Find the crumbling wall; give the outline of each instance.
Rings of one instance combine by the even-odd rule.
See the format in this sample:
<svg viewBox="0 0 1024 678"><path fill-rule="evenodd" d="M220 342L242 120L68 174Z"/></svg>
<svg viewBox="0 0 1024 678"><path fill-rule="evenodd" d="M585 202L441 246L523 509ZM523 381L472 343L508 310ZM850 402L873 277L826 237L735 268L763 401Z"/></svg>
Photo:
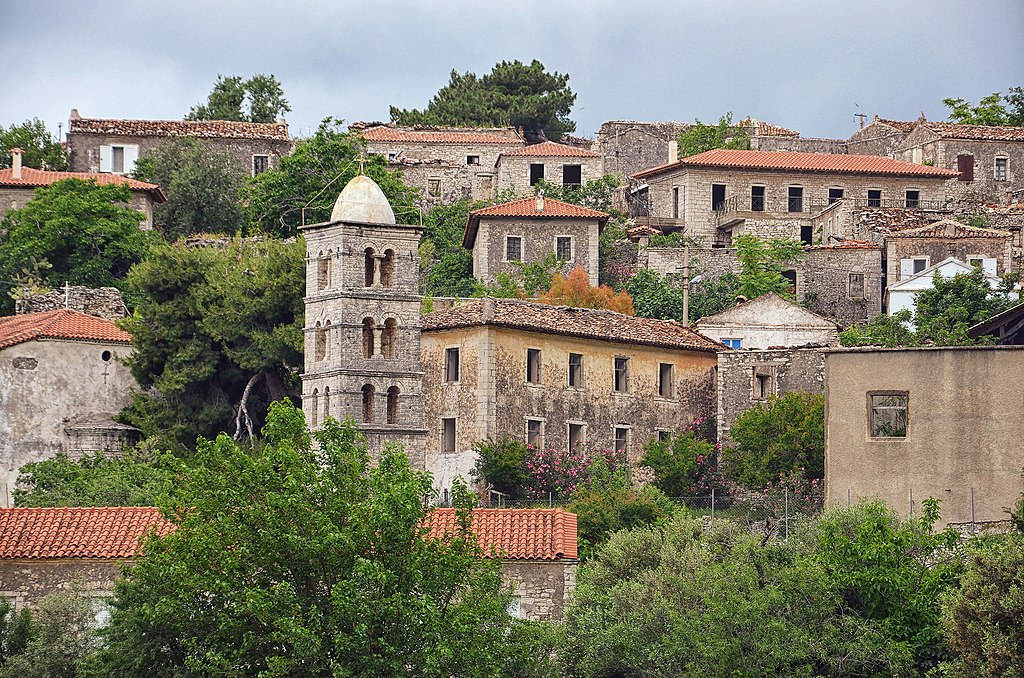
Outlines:
<svg viewBox="0 0 1024 678"><path fill-rule="evenodd" d="M72 286L16 300L15 305L15 314L26 314L67 308L111 321L115 321L127 315L127 310L119 290L113 287L93 288L81 286Z"/></svg>

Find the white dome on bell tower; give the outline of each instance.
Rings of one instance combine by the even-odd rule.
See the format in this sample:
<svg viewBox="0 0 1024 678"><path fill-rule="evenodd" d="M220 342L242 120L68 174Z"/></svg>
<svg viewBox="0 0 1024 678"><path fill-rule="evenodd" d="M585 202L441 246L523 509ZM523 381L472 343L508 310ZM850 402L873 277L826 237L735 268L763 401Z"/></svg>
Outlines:
<svg viewBox="0 0 1024 678"><path fill-rule="evenodd" d="M395 224L396 220L392 207L378 184L365 175L358 175L349 181L339 195L331 213L331 221L379 224Z"/></svg>

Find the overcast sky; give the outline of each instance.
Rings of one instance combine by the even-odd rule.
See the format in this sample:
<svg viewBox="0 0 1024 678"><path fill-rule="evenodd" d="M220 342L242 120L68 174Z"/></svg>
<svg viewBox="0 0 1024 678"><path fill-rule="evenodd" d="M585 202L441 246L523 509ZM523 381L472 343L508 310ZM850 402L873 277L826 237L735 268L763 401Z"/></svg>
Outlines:
<svg viewBox="0 0 1024 678"><path fill-rule="evenodd" d="M292 134L305 136L325 115L354 120L387 120L389 105L424 107L454 69L484 74L498 61L540 59L549 71L567 72L578 99L572 113L579 134L592 137L603 121L612 119L714 121L726 111L755 117L801 131L802 136L848 137L857 127L856 112L898 119L945 119L944 97L958 96L975 101L986 94L1024 83L1024 3L1020 0L759 0L591 1L411 0L308 1L224 0L126 1L0 0L0 124L8 125L39 116L55 131L75 106L83 117L179 119L208 94L218 74L275 73L293 109L287 117Z"/></svg>

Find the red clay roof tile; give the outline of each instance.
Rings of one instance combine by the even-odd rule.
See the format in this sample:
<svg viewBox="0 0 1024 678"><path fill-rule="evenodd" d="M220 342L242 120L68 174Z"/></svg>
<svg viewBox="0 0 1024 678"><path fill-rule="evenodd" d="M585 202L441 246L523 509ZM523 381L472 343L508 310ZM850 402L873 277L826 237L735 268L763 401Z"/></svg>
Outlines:
<svg viewBox="0 0 1024 678"><path fill-rule="evenodd" d="M923 122L923 126L941 138L948 139L973 140L1011 141L1024 141L1024 127L973 125L939 122Z"/></svg>
<svg viewBox="0 0 1024 678"><path fill-rule="evenodd" d="M494 550L498 556L505 559L528 560L547 560L576 559L578 555L577 515L561 509L473 509L472 529L485 553L489 555ZM456 509L437 508L431 511L425 520L431 538L439 539L456 531L457 527Z"/></svg>
<svg viewBox="0 0 1024 678"><path fill-rule="evenodd" d="M715 353L724 349L723 345L704 336L689 328L675 322L626 315L608 310L556 306L516 299L487 298L445 310L431 313L422 318L423 332L488 325L629 344L649 345L683 350Z"/></svg>
<svg viewBox="0 0 1024 678"><path fill-rule="evenodd" d="M879 156L760 151L715 149L667 164L644 170L633 175L634 178L643 178L659 174L672 169L689 167L700 168L710 167L728 169L774 170L920 177L951 178L957 176L957 171L937 167L921 165Z"/></svg>
<svg viewBox="0 0 1024 678"><path fill-rule="evenodd" d="M0 317L0 349L35 339L57 339L110 343L131 344L131 336L119 328L111 321L68 309L55 310L4 317Z"/></svg>
<svg viewBox="0 0 1024 678"><path fill-rule="evenodd" d="M107 185L111 184L126 185L129 189L148 192L156 203L166 202L167 198L161 188L157 185L140 181L124 176L106 173L46 171L23 167L20 178L13 178L13 170L9 168L0 170L0 186L8 186L39 187L48 186L56 182L68 179L77 179L85 181L92 181L99 185Z"/></svg>
<svg viewBox="0 0 1024 678"><path fill-rule="evenodd" d="M161 517L156 507L109 507L89 508L77 507L73 508L22 508L0 509L0 559L30 559L89 558L111 559L132 558L138 554L141 538L152 528L159 535L165 535L175 527Z"/></svg>
<svg viewBox="0 0 1024 678"><path fill-rule="evenodd" d="M880 249L881 244L877 242L851 239L842 239L837 242L827 244L807 246L805 249L813 250L838 250L861 249Z"/></svg>
<svg viewBox="0 0 1024 678"><path fill-rule="evenodd" d="M464 130L440 129L415 129L399 128L388 126L377 126L360 130L359 133L368 141L450 144L494 144L523 145L523 140L492 133L478 131L468 128Z"/></svg>
<svg viewBox="0 0 1024 678"><path fill-rule="evenodd" d="M887 235L890 239L911 238L967 239L1010 239L1014 236L1009 232L992 229L969 226L952 219L945 219L940 221L905 229L895 231Z"/></svg>
<svg viewBox="0 0 1024 678"><path fill-rule="evenodd" d="M469 248L473 247L481 217L510 218L528 218L549 219L564 218L593 219L599 221L599 228L603 226L611 216L607 213L575 205L552 198L544 198L542 210L537 210L537 197L529 197L480 209L470 212L463 240L463 246Z"/></svg>
<svg viewBox="0 0 1024 678"><path fill-rule="evenodd" d="M69 122L69 133L87 133L109 135L167 137L184 137L238 139L259 139L281 141L289 141L288 126L284 123L259 123L235 121L206 120L202 121L174 120L143 120L72 118Z"/></svg>
<svg viewBox="0 0 1024 678"><path fill-rule="evenodd" d="M578 146L561 144L554 142L549 141L531 145L509 151L502 152L503 156L557 157L586 157L593 158L600 157L600 153Z"/></svg>

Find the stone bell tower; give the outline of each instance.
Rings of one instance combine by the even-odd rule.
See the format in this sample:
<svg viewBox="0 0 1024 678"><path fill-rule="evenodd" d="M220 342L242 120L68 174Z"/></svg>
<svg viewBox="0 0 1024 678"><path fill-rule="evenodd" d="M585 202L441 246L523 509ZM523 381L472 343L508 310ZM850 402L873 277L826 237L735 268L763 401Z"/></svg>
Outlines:
<svg viewBox="0 0 1024 678"><path fill-rule="evenodd" d="M352 179L340 193L328 222L302 226L306 242L305 355L303 381L303 411L312 431L321 427L328 416L341 421L350 416L357 423L375 459L389 442L402 443L414 468L423 469L426 433L421 392L422 372L420 368L420 297L418 293L418 249L421 227L397 224L393 210L379 186L371 178L360 175Z"/></svg>

